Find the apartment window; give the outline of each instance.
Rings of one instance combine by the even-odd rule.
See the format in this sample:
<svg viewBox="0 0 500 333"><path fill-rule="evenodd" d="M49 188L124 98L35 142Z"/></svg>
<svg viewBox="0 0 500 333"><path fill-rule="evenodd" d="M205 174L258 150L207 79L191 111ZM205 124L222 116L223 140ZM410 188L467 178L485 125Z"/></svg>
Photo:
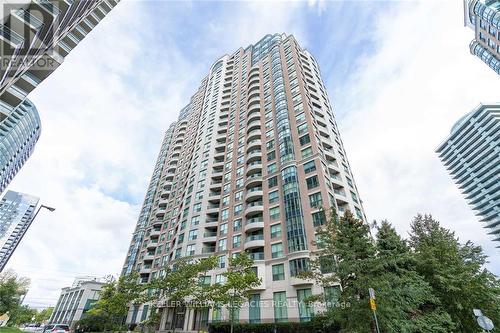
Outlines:
<svg viewBox="0 0 500 333"><path fill-rule="evenodd" d="M301 322L304 321L310 321L313 315L313 311L309 304L308 298L312 297L312 292L310 288L305 288L307 289L298 289L297 292L297 297L299 312L299 317Z"/></svg>
<svg viewBox="0 0 500 333"><path fill-rule="evenodd" d="M201 210L201 203L198 203L194 205L193 208L194 212L200 212Z"/></svg>
<svg viewBox="0 0 500 333"><path fill-rule="evenodd" d="M199 216L195 216L191 218L191 225L193 226L197 226L199 223Z"/></svg>
<svg viewBox="0 0 500 333"><path fill-rule="evenodd" d="M203 191L200 191L196 193L195 198L197 200L202 200L203 198Z"/></svg>
<svg viewBox="0 0 500 333"><path fill-rule="evenodd" d="M249 307L249 322L252 323L260 323L261 319L260 306L260 294L252 294L250 298Z"/></svg>
<svg viewBox="0 0 500 333"><path fill-rule="evenodd" d="M312 161L308 162L303 165L304 168L304 172L307 174L312 172L316 170L316 168L315 161Z"/></svg>
<svg viewBox="0 0 500 333"><path fill-rule="evenodd" d="M230 200L230 196L229 195L224 197L223 197L222 201L222 205L225 206L229 205Z"/></svg>
<svg viewBox="0 0 500 333"><path fill-rule="evenodd" d="M272 220L276 220L280 218L280 207L278 206L279 207L274 207L269 209L269 213L270 217Z"/></svg>
<svg viewBox="0 0 500 333"><path fill-rule="evenodd" d="M226 280L225 276L221 274L217 274L216 276L215 283L218 284L223 284L227 281Z"/></svg>
<svg viewBox="0 0 500 333"><path fill-rule="evenodd" d="M313 152L311 147L307 147L309 148L302 149L301 152L302 158L304 159L309 157L312 156Z"/></svg>
<svg viewBox="0 0 500 333"><path fill-rule="evenodd" d="M313 208L318 208L322 206L323 204L323 202L322 197L320 192L319 192L309 195L310 206Z"/></svg>
<svg viewBox="0 0 500 333"><path fill-rule="evenodd" d="M227 209L225 209L221 211L221 218L223 221L228 219L229 214L229 210Z"/></svg>
<svg viewBox="0 0 500 333"><path fill-rule="evenodd" d="M243 185L243 178L239 178L241 179L237 179L236 184L236 188L241 188Z"/></svg>
<svg viewBox="0 0 500 333"><path fill-rule="evenodd" d="M303 146L309 143L310 143L310 138L309 134L307 134L299 138L300 145Z"/></svg>
<svg viewBox="0 0 500 333"><path fill-rule="evenodd" d="M277 243L271 245L272 258L278 258L283 256L283 248L282 243Z"/></svg>
<svg viewBox="0 0 500 333"><path fill-rule="evenodd" d="M224 182L228 182L231 178L231 172L227 172L224 176Z"/></svg>
<svg viewBox="0 0 500 333"><path fill-rule="evenodd" d="M233 236L233 246L231 247L236 248L237 248L241 246L241 235L235 235L237 236Z"/></svg>
<svg viewBox="0 0 500 333"><path fill-rule="evenodd" d="M233 221L233 231L236 232L241 230L242 222L241 218Z"/></svg>
<svg viewBox="0 0 500 333"><path fill-rule="evenodd" d="M324 287L324 292L326 303L327 308L330 309L334 308L338 302L338 301L340 294L340 288L337 284L337 286L332 286Z"/></svg>
<svg viewBox="0 0 500 333"><path fill-rule="evenodd" d="M269 203L271 204L279 201L279 193L278 191L274 191L269 193Z"/></svg>
<svg viewBox="0 0 500 333"><path fill-rule="evenodd" d="M307 131L307 123L306 123L299 125L297 128L299 135L302 134L306 133Z"/></svg>
<svg viewBox="0 0 500 333"><path fill-rule="evenodd" d="M268 179L268 187L270 188L274 187L278 185L278 181L277 176L275 176Z"/></svg>
<svg viewBox="0 0 500 333"><path fill-rule="evenodd" d="M227 240L225 239L220 239L218 243L218 247L219 251L226 251L227 249Z"/></svg>
<svg viewBox="0 0 500 333"><path fill-rule="evenodd" d="M197 238L197 230L190 230L188 234L188 240L196 240Z"/></svg>
<svg viewBox="0 0 500 333"><path fill-rule="evenodd" d="M363 215L360 209L356 207L355 206L355 210L356 214L359 219L363 219Z"/></svg>
<svg viewBox="0 0 500 333"><path fill-rule="evenodd" d="M313 223L314 227L318 227L323 225L326 224L326 215L324 211L320 211L312 214Z"/></svg>
<svg viewBox="0 0 500 333"><path fill-rule="evenodd" d="M181 234L180 234L178 238L178 242L176 243L180 244L183 243L185 234L183 233Z"/></svg>
<svg viewBox="0 0 500 333"><path fill-rule="evenodd" d="M235 201L239 201L242 200L243 195L243 191L239 191L235 193Z"/></svg>
<svg viewBox="0 0 500 333"><path fill-rule="evenodd" d="M240 215L242 211L242 204L239 204L235 206L234 209L234 215Z"/></svg>
<svg viewBox="0 0 500 333"><path fill-rule="evenodd" d="M195 245L193 244L189 245L188 245L186 249L186 256L191 256L195 254Z"/></svg>
<svg viewBox="0 0 500 333"><path fill-rule="evenodd" d="M289 261L290 269L290 274L292 277L296 277L299 273L308 271L309 267L308 260L307 258L299 258L301 259L297 259L291 260Z"/></svg>
<svg viewBox="0 0 500 333"><path fill-rule="evenodd" d="M274 312L275 322L286 322L288 318L287 311L287 309L286 292L282 291L284 292L274 292L273 295Z"/></svg>
<svg viewBox="0 0 500 333"><path fill-rule="evenodd" d="M272 266L272 277L273 281L278 281L285 280L284 264L278 264Z"/></svg>
<svg viewBox="0 0 500 333"><path fill-rule="evenodd" d="M317 175L310 177L306 179L307 188L310 190L311 189L313 189L319 186L319 181Z"/></svg>
<svg viewBox="0 0 500 333"><path fill-rule="evenodd" d="M200 278L200 284L205 285L210 285L211 283L211 276L203 276L201 277Z"/></svg>
<svg viewBox="0 0 500 333"><path fill-rule="evenodd" d="M271 161L275 159L276 157L276 152L274 151L270 151L272 152L267 153L267 161Z"/></svg>
<svg viewBox="0 0 500 333"><path fill-rule="evenodd" d="M266 144L266 148L268 151L274 148L274 139L269 141Z"/></svg>
<svg viewBox="0 0 500 333"><path fill-rule="evenodd" d="M218 259L218 267L221 268L225 268L226 266L226 257L224 254L223 256L219 256Z"/></svg>
<svg viewBox="0 0 500 333"><path fill-rule="evenodd" d="M358 203L358 199L356 194L355 193L351 191L351 196L353 200L357 203Z"/></svg>
<svg viewBox="0 0 500 333"><path fill-rule="evenodd" d="M268 165L267 170L268 174L271 174L277 171L277 168L276 163L271 163L273 164Z"/></svg>
<svg viewBox="0 0 500 333"><path fill-rule="evenodd" d="M271 225L270 228L271 234L271 238L276 238L281 237L281 224L274 224L276 225Z"/></svg>
<svg viewBox="0 0 500 333"><path fill-rule="evenodd" d="M228 224L226 223L224 223L220 225L220 228L219 235L222 236L226 235L228 230Z"/></svg>
<svg viewBox="0 0 500 333"><path fill-rule="evenodd" d="M297 123L301 122L305 120L305 115L303 112L296 115L296 121Z"/></svg>
<svg viewBox="0 0 500 333"><path fill-rule="evenodd" d="M237 170L236 175L239 176L243 175L244 169L243 167L239 167Z"/></svg>

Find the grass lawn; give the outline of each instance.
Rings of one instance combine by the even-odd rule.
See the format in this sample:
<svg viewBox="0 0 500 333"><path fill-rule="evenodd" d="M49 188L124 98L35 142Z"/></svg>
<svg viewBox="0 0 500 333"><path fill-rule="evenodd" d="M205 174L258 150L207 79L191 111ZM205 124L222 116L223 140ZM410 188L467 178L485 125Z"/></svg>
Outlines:
<svg viewBox="0 0 500 333"><path fill-rule="evenodd" d="M0 333L18 333L23 332L17 328L11 327L0 327Z"/></svg>

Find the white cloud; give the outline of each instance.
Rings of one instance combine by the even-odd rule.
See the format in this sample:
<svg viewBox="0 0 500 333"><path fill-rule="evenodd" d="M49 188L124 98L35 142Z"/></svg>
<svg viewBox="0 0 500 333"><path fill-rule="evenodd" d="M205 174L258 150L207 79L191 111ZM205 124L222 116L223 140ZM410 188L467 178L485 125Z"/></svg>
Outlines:
<svg viewBox="0 0 500 333"><path fill-rule="evenodd" d="M346 142L346 146L368 218L380 220L386 217L404 233L409 229L409 223L416 213L432 213L445 226L454 230L463 241L470 239L483 246L493 260L489 267L498 274L500 267L493 259L499 255L497 251L447 173L434 151L446 137L455 121L480 103L499 102L500 82L497 75L487 66L468 52L468 44L474 35L473 31L463 27L462 6L455 1L436 1L432 2L401 3L396 10L389 12L378 18L377 28L374 33L377 49L373 55L364 59L356 71L351 74L352 79L335 94L341 95L336 101L344 116L339 122Z"/></svg>

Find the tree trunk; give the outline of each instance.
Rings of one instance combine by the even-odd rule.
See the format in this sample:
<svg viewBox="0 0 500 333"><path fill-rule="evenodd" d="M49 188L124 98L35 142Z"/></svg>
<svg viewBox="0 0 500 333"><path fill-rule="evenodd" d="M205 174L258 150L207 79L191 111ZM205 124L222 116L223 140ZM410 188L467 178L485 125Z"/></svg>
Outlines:
<svg viewBox="0 0 500 333"><path fill-rule="evenodd" d="M173 317L172 319L173 329L172 333L175 333L176 329L176 320L177 322L176 318L177 320L176 315L176 306L174 306L173 311Z"/></svg>

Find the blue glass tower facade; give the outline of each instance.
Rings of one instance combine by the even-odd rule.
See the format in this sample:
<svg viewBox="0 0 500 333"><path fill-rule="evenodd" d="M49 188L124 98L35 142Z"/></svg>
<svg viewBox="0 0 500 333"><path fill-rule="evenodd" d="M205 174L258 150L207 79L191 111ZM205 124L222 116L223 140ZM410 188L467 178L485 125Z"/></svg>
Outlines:
<svg viewBox="0 0 500 333"><path fill-rule="evenodd" d="M500 73L500 0L464 0L465 10L465 24L475 30L475 38L470 44L470 52L478 57L499 75Z"/></svg>
<svg viewBox="0 0 500 333"><path fill-rule="evenodd" d="M11 111L5 112L0 111L0 194L4 190L32 153L35 145L40 136L41 128L40 119L36 108L31 101L25 99L18 107Z"/></svg>
<svg viewBox="0 0 500 333"><path fill-rule="evenodd" d="M454 125L448 138L438 147L437 152L440 158L455 182L458 186L483 225L493 237L494 240L500 242L500 103L490 105L482 105L464 116Z"/></svg>
<svg viewBox="0 0 500 333"><path fill-rule="evenodd" d="M31 224L34 216L36 207L40 198L29 195L8 190L0 202L0 272L2 271L16 248Z"/></svg>

